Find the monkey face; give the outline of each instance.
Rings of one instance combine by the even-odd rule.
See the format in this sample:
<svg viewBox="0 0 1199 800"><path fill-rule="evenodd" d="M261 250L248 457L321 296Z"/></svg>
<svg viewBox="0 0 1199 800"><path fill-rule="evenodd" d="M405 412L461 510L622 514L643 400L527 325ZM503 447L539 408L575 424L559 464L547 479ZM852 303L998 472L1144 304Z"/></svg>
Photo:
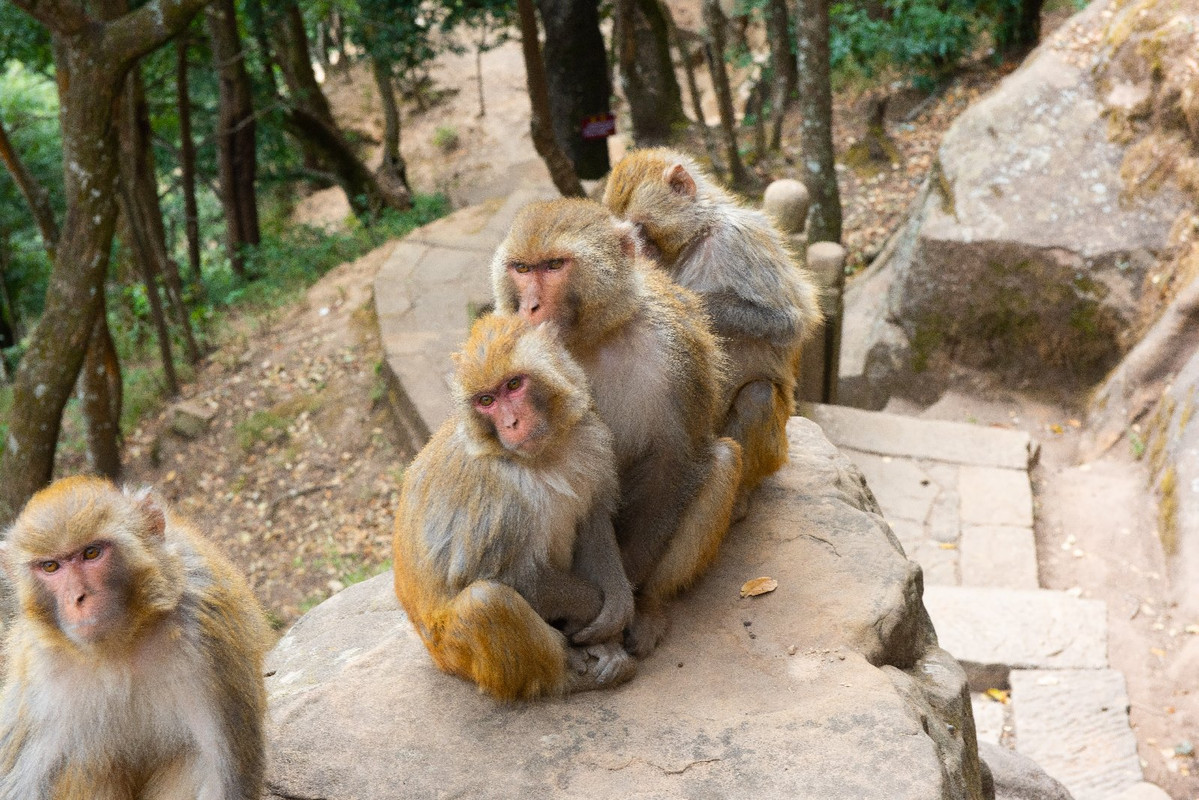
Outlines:
<svg viewBox="0 0 1199 800"><path fill-rule="evenodd" d="M79 645L97 642L122 623L125 602L120 589L127 582L121 578L124 572L116 548L110 541L98 540L67 554L35 561L29 565L34 577L39 599L51 610L60 630Z"/></svg>
<svg viewBox="0 0 1199 800"><path fill-rule="evenodd" d="M530 457L539 454L548 441L549 427L547 419L531 379L526 375L513 375L487 391L476 394L472 402L474 410L491 424L497 438L506 450L517 455Z"/></svg>
<svg viewBox="0 0 1199 800"><path fill-rule="evenodd" d="M517 313L534 325L544 322L552 322L567 330L573 325L576 306L570 290L574 260L568 257L554 257L531 263L513 261L507 265L507 273L515 291L515 305Z"/></svg>

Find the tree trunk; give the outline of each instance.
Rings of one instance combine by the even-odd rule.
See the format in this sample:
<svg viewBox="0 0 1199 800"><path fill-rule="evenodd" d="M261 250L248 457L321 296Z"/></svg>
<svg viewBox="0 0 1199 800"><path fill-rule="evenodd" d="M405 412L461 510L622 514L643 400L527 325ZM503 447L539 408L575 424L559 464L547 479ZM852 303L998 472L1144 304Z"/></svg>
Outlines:
<svg viewBox="0 0 1199 800"><path fill-rule="evenodd" d="M390 187L389 191L395 194L404 193L411 197L411 189L407 179L406 164L401 153L401 116L394 89L393 68L390 62L376 58L371 58L373 73L384 113L385 123L382 151L382 161L376 173L376 179L381 185Z"/></svg>
<svg viewBox="0 0 1199 800"><path fill-rule="evenodd" d="M706 151L714 169L718 171L723 171L711 131L707 124L702 105L702 98L698 87L692 62L692 54L683 34L675 23L668 6L662 3L662 11L669 27L674 46L678 54L684 70L696 122L699 127Z"/></svg>
<svg viewBox="0 0 1199 800"><path fill-rule="evenodd" d="M546 75L540 50L537 20L532 0L517 0L520 23L523 56L526 69L531 108L531 135L536 150L546 164L556 187L563 196L584 197L585 193L571 162L555 137L551 121L550 101Z"/></svg>
<svg viewBox="0 0 1199 800"><path fill-rule="evenodd" d="M184 204L185 227L191 283L196 287L203 287L203 282L201 270L198 213L195 178L196 166L196 153L191 124L191 108L189 92L189 77L188 46L190 37L185 30L176 40L176 74L177 108L180 132L180 155L181 185Z"/></svg>
<svg viewBox="0 0 1199 800"><path fill-rule="evenodd" d="M119 360L107 321L107 314L102 301L92 332L78 389L81 410L86 423L86 434L89 464L95 472L114 481L119 480L121 470L120 443L120 419L123 397L122 381Z"/></svg>
<svg viewBox="0 0 1199 800"><path fill-rule="evenodd" d="M55 250L59 234L54 212L50 204L49 193L27 169L13 146L1 121L0 122L0 157L26 201L43 240L44 246L52 263L55 257Z"/></svg>
<svg viewBox="0 0 1199 800"><path fill-rule="evenodd" d="M725 19L717 0L702 0L703 16L708 32L708 39L705 45L705 52L720 111L721 127L725 141L726 157L733 185L745 187L750 181L740 157L736 133L736 122L730 85L724 60L725 43Z"/></svg>
<svg viewBox="0 0 1199 800"><path fill-rule="evenodd" d="M145 232L132 220L136 202L126 186L121 184L118 199L121 215L119 220L122 239L142 278L150 308L163 367L167 395L173 397L179 393L179 385L174 366L170 335L159 292L156 267L157 263L150 251L152 246L146 239Z"/></svg>
<svg viewBox="0 0 1199 800"><path fill-rule="evenodd" d="M216 135L218 150L218 180L226 227L226 247L232 270L237 276L247 276L243 248L259 244L260 239L255 185L256 173L256 127L250 82L245 66L245 52L238 31L234 0L216 0L205 14L216 69L219 79L219 115Z"/></svg>
<svg viewBox="0 0 1199 800"><path fill-rule="evenodd" d="M355 153L334 120L331 110L316 80L313 70L301 13L298 6L293 1L285 9L273 29L276 56L288 90L288 110L285 120L288 130L308 149L309 155L324 165L337 177L356 216L368 224L385 207L401 210L411 209L411 196L400 184L380 183Z"/></svg>
<svg viewBox="0 0 1199 800"><path fill-rule="evenodd" d="M67 209L47 289L44 309L16 375L13 388L13 406L22 412L10 417L6 445L0 459L0 525L12 520L34 492L50 481L63 409L74 388L101 304L116 213L113 191L117 167L115 128L112 123L112 106L127 70L138 58L164 44L191 19L207 0L160 0L108 22L96 21L74 4L11 0L16 5L49 27L53 34L64 156L64 185Z"/></svg>
<svg viewBox="0 0 1199 800"><path fill-rule="evenodd" d="M260 58L262 73L260 77L269 97L278 97L279 91L274 72L274 64L268 34L268 27L260 0L245 0L245 9L251 34L260 52Z"/></svg>
<svg viewBox="0 0 1199 800"><path fill-rule="evenodd" d="M786 0L769 0L767 19L767 24L771 46L771 54L774 76L772 98L771 102L773 116L769 148L776 151L780 148L784 117L798 84L798 76L795 57L791 49L790 24Z"/></svg>
<svg viewBox="0 0 1199 800"><path fill-rule="evenodd" d="M7 337L0 346L9 347L20 341L21 327L19 316L12 300L7 278L10 264L11 248L8 231L0 229L0 319L3 328L7 333ZM0 380L7 382L10 376L8 365L0 353Z"/></svg>
<svg viewBox="0 0 1199 800"><path fill-rule="evenodd" d="M1016 57L1024 55L1036 47L1040 40L1042 0L1020 0L1016 7L1005 6L1006 13L1002 16L997 27L996 42L998 48L1006 57Z"/></svg>
<svg viewBox="0 0 1199 800"><path fill-rule="evenodd" d="M486 112L484 94L484 85L482 73L482 58L486 45L487 28L485 23L484 25L475 51L477 92L479 101L479 110L478 117L485 117Z"/></svg>
<svg viewBox="0 0 1199 800"><path fill-rule="evenodd" d="M840 242L842 221L832 136L832 102L830 78L829 23L829 0L799 0L797 21L799 26L797 47L802 118L801 131L801 158L804 165L803 178L811 199L807 229L809 244L821 241Z"/></svg>
<svg viewBox="0 0 1199 800"><path fill-rule="evenodd" d="M682 107L682 96L674 71L669 45L668 28L664 13L657 0L616 0L616 33L622 90L629 105L633 128L633 138L638 146L664 145L671 140L675 127L687 122Z"/></svg>
<svg viewBox="0 0 1199 800"><path fill-rule="evenodd" d="M190 317L183 299L182 283L177 264L167 251L162 211L157 191L156 167L153 153L149 117L139 66L134 66L125 78L125 88L116 107L119 149L119 172L122 196L129 203L124 209L129 226L141 245L135 249L139 262L144 258L150 262L142 267L142 272L162 276L169 306L182 333L189 363L197 363L201 356L192 328Z"/></svg>
<svg viewBox="0 0 1199 800"><path fill-rule="evenodd" d="M610 170L607 139L582 139L582 128L585 118L609 113L612 90L603 39L599 29L598 0L537 0L545 33L545 44L541 70L545 78L550 113L548 117L559 145L573 165L578 178L598 179Z"/></svg>

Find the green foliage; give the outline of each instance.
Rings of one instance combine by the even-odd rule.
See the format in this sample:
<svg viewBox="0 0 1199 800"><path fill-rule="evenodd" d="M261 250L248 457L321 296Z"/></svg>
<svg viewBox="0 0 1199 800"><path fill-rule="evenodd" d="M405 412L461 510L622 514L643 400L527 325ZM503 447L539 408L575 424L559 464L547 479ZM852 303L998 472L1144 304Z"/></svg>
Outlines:
<svg viewBox="0 0 1199 800"><path fill-rule="evenodd" d="M296 294L337 265L357 258L390 239L402 237L412 230L444 215L449 209L447 198L440 195L415 195L413 208L406 212L385 211L370 228L353 223L348 233L330 232L308 226L295 226L275 232L265 231L260 245L247 253L246 265L255 279L248 281L236 278L226 263L206 274L207 300L214 310L233 305L257 309L276 307L292 300Z"/></svg>
<svg viewBox="0 0 1199 800"><path fill-rule="evenodd" d="M56 88L52 80L14 60L7 63L0 72L0 117L18 155L34 179L50 193L50 203L60 221L65 210L62 189L62 148L58 122L58 100ZM50 265L40 233L34 222L27 203L8 171L0 168L0 247L7 248L9 258L4 277L18 315L27 321L41 312Z"/></svg>
<svg viewBox="0 0 1199 800"><path fill-rule="evenodd" d="M910 77L919 86L929 88L953 69L973 47L986 21L980 14L980 5L974 0L948 0L942 3L931 0L884 0L885 17L872 17L865 8L851 3L835 3L830 10L830 59L833 70L857 68L869 77L881 69L891 67Z"/></svg>
<svg viewBox="0 0 1199 800"><path fill-rule="evenodd" d="M432 138L432 143L439 149L446 152L451 151L457 148L460 142L459 136L456 128L450 125L441 125L436 128Z"/></svg>

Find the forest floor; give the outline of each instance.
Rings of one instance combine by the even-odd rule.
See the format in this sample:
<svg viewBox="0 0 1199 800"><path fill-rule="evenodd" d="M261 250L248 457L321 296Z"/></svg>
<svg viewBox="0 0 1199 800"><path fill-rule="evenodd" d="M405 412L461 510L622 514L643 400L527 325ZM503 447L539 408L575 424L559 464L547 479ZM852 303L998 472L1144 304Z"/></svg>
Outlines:
<svg viewBox="0 0 1199 800"><path fill-rule="evenodd" d="M294 305L268 314L231 319L181 398L216 412L206 432L191 440L172 432L170 408L145 419L125 439L126 482L155 485L178 510L198 523L245 571L257 595L280 631L329 594L389 567L391 527L404 465L414 455L397 445L382 397L381 353L371 296L372 279L394 245L388 244L327 274ZM528 104L518 46L513 42L483 55L487 115L479 116L474 53L442 56L433 70L425 110L406 99L403 150L416 191L443 191L459 206L508 193L521 175L541 169L528 136ZM1013 67L979 59L929 98L899 91L888 108L887 132L894 147L894 165L850 157L839 173L845 238L852 264L865 265L897 227L929 168L942 135L956 117ZM1169 787L1174 798L1199 798L1199 786L1168 755L1183 735L1171 721L1173 689L1164 676L1166 636L1164 571L1149 553L1136 567L1158 579L1131 591L1154 613L1131 612L1130 629L1114 633L1113 644L1139 655L1120 664L1139 693L1133 703L1147 709L1138 732L1149 778ZM1029 430L1036 440L1049 442L1033 480L1042 482L1070 468L1077 411L1001 391L981 381L965 386L931 411L898 408L894 410ZM383 121L374 86L364 70L332 68L324 87L341 122L369 146L380 141ZM1060 530L1041 531L1045 584L1090 596L1104 596ZM863 90L848 87L835 95L835 140L838 154L860 153L865 127ZM349 209L339 189L316 192L298 204L295 222L336 227L343 224ZM785 137L782 157L752 165L762 181L797 175L797 142ZM1063 514L1043 504L1072 500L1049 492L1038 498L1038 514L1059 521ZM1119 553L1118 542L1095 541L1093 551ZM1050 30L1066 16L1059 14L1045 25ZM798 133L798 119L788 119L787 129ZM1136 465L1129 460L1125 474L1135 476ZM59 468L72 468L70 455Z"/></svg>

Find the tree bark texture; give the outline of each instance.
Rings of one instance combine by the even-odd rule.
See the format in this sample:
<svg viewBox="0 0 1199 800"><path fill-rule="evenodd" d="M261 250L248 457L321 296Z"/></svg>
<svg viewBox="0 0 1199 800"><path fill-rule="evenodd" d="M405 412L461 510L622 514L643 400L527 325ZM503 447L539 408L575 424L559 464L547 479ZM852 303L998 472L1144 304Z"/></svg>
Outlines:
<svg viewBox="0 0 1199 800"><path fill-rule="evenodd" d="M717 0L702 0L703 18L708 31L708 36L705 46L705 53L720 111L721 127L725 142L726 159L734 186L746 186L749 182L749 178L739 154L736 132L736 120L729 80L724 59L726 44L726 21Z"/></svg>
<svg viewBox="0 0 1199 800"><path fill-rule="evenodd" d="M13 409L0 465L0 525L11 521L31 496L51 479L62 411L74 388L101 304L116 213L113 190L118 165L111 107L127 70L136 59L167 42L208 0L156 0L110 22L97 21L75 4L11 0L16 5L49 27L53 33L64 156L64 184L67 208L54 263L48 283L43 314L30 337L30 345L18 369L13 386Z"/></svg>
<svg viewBox="0 0 1199 800"><path fill-rule="evenodd" d="M188 56L189 34L185 31L176 39L176 80L177 110L180 132L180 149L179 156L183 199L190 279L193 286L199 287L203 285L201 270L199 233L195 175L196 171L196 152L191 123L191 108L189 84L189 63Z"/></svg>
<svg viewBox="0 0 1199 800"><path fill-rule="evenodd" d="M258 244L260 240L255 183L256 177L256 127L250 82L245 65L245 51L238 31L234 0L216 0L205 14L215 65L219 80L219 108L217 137L218 157L218 180L226 227L226 247L232 270L238 276L246 276L244 247Z"/></svg>
<svg viewBox="0 0 1199 800"><path fill-rule="evenodd" d="M773 115L770 142L770 148L777 151L780 147L783 123L786 111L798 85L798 76L795 57L791 48L790 23L786 0L769 0L767 12L767 25L771 47L771 57L774 73L771 101Z"/></svg>
<svg viewBox="0 0 1199 800"><path fill-rule="evenodd" d="M132 219L136 203L128 188L122 185L119 192L120 236L142 279L150 307L152 322L155 328L164 374L164 381L167 395L173 397L179 393L179 383L175 370L169 330L158 287L156 261L150 252L151 247L143 230Z"/></svg>
<svg viewBox="0 0 1199 800"><path fill-rule="evenodd" d="M711 131L706 122L702 106L702 99L698 86L692 61L692 52L684 34L675 23L668 6L662 3L661 8L668 25L673 43L682 64L696 122L698 124L708 157L716 171L723 171Z"/></svg>
<svg viewBox="0 0 1199 800"><path fill-rule="evenodd" d="M139 244L133 251L139 261L146 260L141 272L162 277L168 304L183 337L186 354L190 363L197 363L201 356L192 328L190 317L183 299L183 287L177 264L167 251L162 210L157 191L156 165L153 153L149 115L139 66L134 66L125 77L125 88L117 103L115 110L119 145L119 177L122 187L120 196L128 202L123 208L128 223Z"/></svg>
<svg viewBox="0 0 1199 800"><path fill-rule="evenodd" d="M801 140L802 176L810 196L809 220L807 227L809 244L824 241L841 242L842 215L835 166L835 156L832 137L832 99L830 77L829 24L829 0L798 0L798 66L802 117Z"/></svg>
<svg viewBox="0 0 1199 800"><path fill-rule="evenodd" d="M662 145L670 141L677 126L686 125L681 92L675 73L669 45L669 27L658 0L616 0L616 33L621 85L631 113L634 142L640 146Z"/></svg>
<svg viewBox="0 0 1199 800"><path fill-rule="evenodd" d="M555 137L581 179L599 179L610 170L607 139L583 140L582 127L585 118L610 112L611 84L603 38L599 29L598 0L538 0L537 4L545 31L545 43L542 61L549 101L550 117Z"/></svg>
<svg viewBox="0 0 1199 800"><path fill-rule="evenodd" d="M399 105L396 100L393 76L393 67L390 62L372 57L372 69L384 113L385 125L382 150L382 160L375 177L388 193L398 196L405 195L409 198L407 207L411 207L411 189L407 178L406 165L401 152L401 119Z"/></svg>
<svg viewBox="0 0 1199 800"><path fill-rule="evenodd" d="M273 29L277 61L283 74L288 92L288 111L284 120L288 129L301 143L311 156L333 173L346 193L351 207L357 217L368 223L385 207L403 211L411 207L411 196L405 191L397 191L395 187L381 183L356 154L335 122L330 108L315 78L300 8L293 2L286 7Z"/></svg>
<svg viewBox="0 0 1199 800"><path fill-rule="evenodd" d="M573 164L556 138L551 120L550 96L540 48L537 19L532 0L517 0L522 44L531 108L531 137L536 150L546 164L556 188L564 196L584 197L585 193Z"/></svg>
<svg viewBox="0 0 1199 800"><path fill-rule="evenodd" d="M0 121L0 157L27 203L41 236L51 262L53 262L59 233L54 212L50 204L49 193L28 170L12 145L2 121Z"/></svg>
<svg viewBox="0 0 1199 800"><path fill-rule="evenodd" d="M106 310L102 302L95 321L78 387L80 406L86 425L86 435L89 464L96 473L115 481L120 478L121 466L120 443L120 418L123 400L123 390L120 364L108 324Z"/></svg>

